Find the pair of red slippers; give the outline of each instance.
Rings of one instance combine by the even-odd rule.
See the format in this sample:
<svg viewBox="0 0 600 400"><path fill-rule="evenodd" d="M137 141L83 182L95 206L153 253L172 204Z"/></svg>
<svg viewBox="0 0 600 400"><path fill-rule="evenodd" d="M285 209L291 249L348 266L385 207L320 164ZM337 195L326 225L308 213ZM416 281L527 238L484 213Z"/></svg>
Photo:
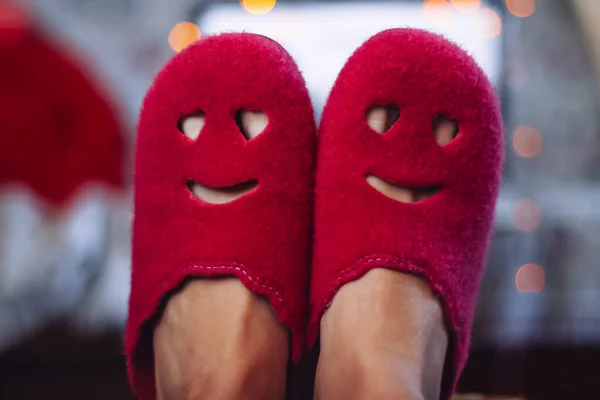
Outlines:
<svg viewBox="0 0 600 400"><path fill-rule="evenodd" d="M414 29L392 29L373 36L352 55L338 77L325 108L318 136L309 95L299 70L287 52L273 40L254 34L226 34L205 38L174 57L158 75L145 100L140 120L137 146L132 285L126 343L130 374L136 393L143 399L155 398L152 334L154 318L167 296L189 276L235 275L250 291L267 297L281 322L291 330L293 359L298 360L306 343L312 347L318 336L320 320L339 288L374 268L388 268L425 277L442 302L450 338L448 358L451 381L457 379L466 361L475 300L491 229L503 155L502 123L497 96L482 70L466 52L438 35ZM370 174L400 187L432 189L436 193L422 201L405 203L386 197L366 182ZM254 188L240 198L224 204L209 204L198 199L189 188L196 183L212 188L245 186ZM268 126L252 140L242 135L235 118L240 110L260 110L268 116ZM370 128L365 117L370 107L396 105L401 115L383 135ZM441 147L431 132L440 115L456 121L460 130L455 139ZM181 119L201 112L206 121L196 139L182 134Z"/></svg>

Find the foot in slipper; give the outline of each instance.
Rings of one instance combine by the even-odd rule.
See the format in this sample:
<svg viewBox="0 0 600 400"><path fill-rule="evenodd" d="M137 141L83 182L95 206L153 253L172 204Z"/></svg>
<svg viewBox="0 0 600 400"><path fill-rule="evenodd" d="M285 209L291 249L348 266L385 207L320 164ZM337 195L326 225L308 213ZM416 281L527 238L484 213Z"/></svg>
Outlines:
<svg viewBox="0 0 600 400"><path fill-rule="evenodd" d="M267 298L279 321L291 334L291 350L295 359L301 354L310 251L312 215L311 204L316 136L313 112L305 84L291 57L275 42L262 36L249 34L224 34L200 40L173 58L158 75L145 100L141 114L136 152L135 209L133 238L132 288L126 338L126 351L130 376L136 393L143 399L156 398L156 388L152 339L154 327L160 322L162 308L173 293L177 297L186 277L236 277L250 292ZM177 300L171 308L174 313L185 307ZM226 283L233 297L241 291ZM211 299L214 308L221 310L220 300ZM194 284L188 286L197 291L199 284ZM199 291L205 293L214 289L204 288ZM220 293L218 298L226 299L227 295Z"/></svg>
<svg viewBox="0 0 600 400"><path fill-rule="evenodd" d="M378 34L361 46L347 62L334 86L324 111L320 129L316 185L314 257L311 281L311 316L308 335L309 344L314 344L323 325L322 317L338 300L337 292L351 282L369 278L371 269L381 269L401 272L424 278L433 296L438 297L448 333L448 345L441 389L441 398L448 398L466 361L476 297L492 226L494 209L499 187L503 154L503 133L499 104L493 88L482 70L466 52L438 35L414 29L393 29ZM370 302L377 294L372 290L365 300ZM372 309L374 315L382 310Z"/></svg>

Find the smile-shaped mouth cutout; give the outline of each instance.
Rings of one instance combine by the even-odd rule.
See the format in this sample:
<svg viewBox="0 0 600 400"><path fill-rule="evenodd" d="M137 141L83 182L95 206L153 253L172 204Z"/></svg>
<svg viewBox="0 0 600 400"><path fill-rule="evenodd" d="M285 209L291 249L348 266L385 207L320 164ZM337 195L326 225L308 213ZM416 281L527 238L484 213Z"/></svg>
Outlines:
<svg viewBox="0 0 600 400"><path fill-rule="evenodd" d="M189 189L197 198L206 203L213 204L224 204L229 203L238 199L249 193L258 187L258 180L252 180L230 186L218 188L208 187L189 179L187 185Z"/></svg>
<svg viewBox="0 0 600 400"><path fill-rule="evenodd" d="M372 187L383 195L391 199L404 203L413 203L422 201L432 196L440 190L440 186L415 187L401 186L390 182L371 174L367 174L365 177L366 182Z"/></svg>

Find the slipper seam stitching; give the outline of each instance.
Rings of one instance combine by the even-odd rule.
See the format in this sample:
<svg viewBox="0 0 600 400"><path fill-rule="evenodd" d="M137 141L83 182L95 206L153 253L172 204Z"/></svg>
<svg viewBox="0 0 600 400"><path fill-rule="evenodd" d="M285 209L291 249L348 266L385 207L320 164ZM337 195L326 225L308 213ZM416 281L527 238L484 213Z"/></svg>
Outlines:
<svg viewBox="0 0 600 400"><path fill-rule="evenodd" d="M344 278L346 278L349 273L354 271L358 266L366 264L379 263L379 262L393 264L389 266L400 266L404 265L407 266L413 270L425 271L422 267L418 267L416 263L408 261L402 261L398 258L393 256L368 256L361 259L351 266L342 271L332 282L332 288L335 290L329 300L325 299L323 304L325 304L321 314L325 313L331 305L335 296L341 287L338 286Z"/></svg>
<svg viewBox="0 0 600 400"><path fill-rule="evenodd" d="M267 285L263 283L259 277L253 278L248 271L248 268L243 265L238 263L234 263L213 265L203 265L194 263L190 263L184 267L184 271L189 270L222 270L226 272L236 271L240 272L245 275L248 280L253 284L259 285L263 288L274 294L280 303L285 304L279 290L272 286Z"/></svg>

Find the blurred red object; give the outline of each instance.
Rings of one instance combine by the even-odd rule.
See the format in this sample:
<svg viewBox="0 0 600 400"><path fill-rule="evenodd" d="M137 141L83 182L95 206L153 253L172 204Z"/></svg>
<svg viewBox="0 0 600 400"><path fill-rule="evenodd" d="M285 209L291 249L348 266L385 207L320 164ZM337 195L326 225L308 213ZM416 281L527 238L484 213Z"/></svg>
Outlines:
<svg viewBox="0 0 600 400"><path fill-rule="evenodd" d="M0 0L0 41L1 39L0 46L6 45L11 43L17 42L24 31L24 28L28 22L27 14L23 8L17 6L10 1L4 0Z"/></svg>
<svg viewBox="0 0 600 400"><path fill-rule="evenodd" d="M0 186L9 183L18 183L27 185L42 198L53 204L62 204L84 183L92 181L102 182L117 188L123 187L124 133L110 101L98 91L85 71L57 48L39 32L33 28L24 10L9 2L0 0Z"/></svg>

